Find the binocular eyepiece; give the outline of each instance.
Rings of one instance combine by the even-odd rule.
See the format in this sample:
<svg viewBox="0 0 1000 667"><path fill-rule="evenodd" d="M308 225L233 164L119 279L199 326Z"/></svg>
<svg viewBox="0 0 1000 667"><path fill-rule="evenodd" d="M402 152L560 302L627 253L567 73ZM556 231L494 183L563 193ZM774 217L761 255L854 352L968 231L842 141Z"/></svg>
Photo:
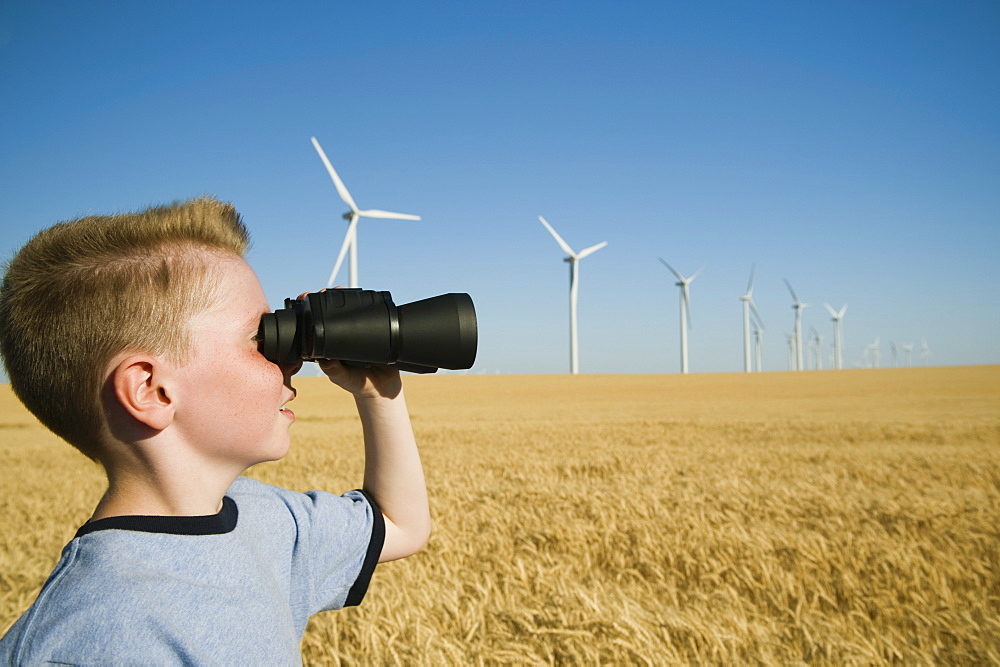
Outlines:
<svg viewBox="0 0 1000 667"><path fill-rule="evenodd" d="M285 308L262 315L259 330L261 354L273 362L287 364L313 360L334 359L355 365L390 365L403 370L419 373L432 373L439 369L468 369L473 365L477 351L477 320L471 297L464 293L450 293L398 306L394 304L389 292L353 288L327 290L285 300Z"/></svg>

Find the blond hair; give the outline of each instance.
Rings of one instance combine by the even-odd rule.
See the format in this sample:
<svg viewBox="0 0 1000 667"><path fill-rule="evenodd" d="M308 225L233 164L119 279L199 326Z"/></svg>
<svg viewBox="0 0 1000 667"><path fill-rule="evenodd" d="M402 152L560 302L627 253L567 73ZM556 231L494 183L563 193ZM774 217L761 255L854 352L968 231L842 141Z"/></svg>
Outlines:
<svg viewBox="0 0 1000 667"><path fill-rule="evenodd" d="M101 397L109 362L122 352L143 352L183 360L190 348L187 324L193 315L218 300L212 257L243 257L250 246L248 233L233 205L205 197L133 213L86 217L53 225L35 235L7 264L0 292L0 349L12 388L28 409L47 427L92 459L98 458L107 427Z"/></svg>

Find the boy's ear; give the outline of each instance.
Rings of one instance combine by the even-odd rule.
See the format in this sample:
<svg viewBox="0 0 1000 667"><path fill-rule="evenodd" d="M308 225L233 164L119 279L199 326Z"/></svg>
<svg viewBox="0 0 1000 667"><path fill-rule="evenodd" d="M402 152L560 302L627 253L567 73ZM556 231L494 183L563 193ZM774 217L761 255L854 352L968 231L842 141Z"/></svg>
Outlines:
<svg viewBox="0 0 1000 667"><path fill-rule="evenodd" d="M111 375L111 380L115 396L124 410L136 420L157 431L165 429L172 421L175 407L171 390L166 380L169 376L161 359L148 355L131 355L120 362L114 369Z"/></svg>

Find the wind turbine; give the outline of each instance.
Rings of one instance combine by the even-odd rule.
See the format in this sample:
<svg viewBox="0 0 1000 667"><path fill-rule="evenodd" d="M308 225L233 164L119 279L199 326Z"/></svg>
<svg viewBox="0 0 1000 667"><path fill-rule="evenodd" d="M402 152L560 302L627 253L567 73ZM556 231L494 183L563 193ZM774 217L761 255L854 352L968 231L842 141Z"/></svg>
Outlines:
<svg viewBox="0 0 1000 667"><path fill-rule="evenodd" d="M842 360L842 320L847 308L846 303L839 312L834 310L829 304L823 304L830 314L835 325L834 358L835 368L839 370L843 369Z"/></svg>
<svg viewBox="0 0 1000 667"><path fill-rule="evenodd" d="M420 216L389 212L375 209L359 210L349 192L335 170L315 137L311 137L311 141L325 166L341 198L351 209L341 217L349 221L348 228L344 240L328 282L327 288L333 287L335 278L341 266L346 253L350 250L349 271L349 287L358 287L357 230L358 221L361 217L387 219L420 220Z"/></svg>
<svg viewBox="0 0 1000 667"><path fill-rule="evenodd" d="M813 337L813 344L810 348L815 350L814 367L815 370L823 370L823 337L814 327L810 327L810 332Z"/></svg>
<svg viewBox="0 0 1000 667"><path fill-rule="evenodd" d="M568 256L563 260L570 263L570 370L572 374L578 374L577 311L578 281L578 261L588 256L607 245L606 241L587 248L577 253L566 243L542 216L538 216L541 222L551 234L562 249Z"/></svg>
<svg viewBox="0 0 1000 667"><path fill-rule="evenodd" d="M912 352L914 347L914 343L906 343L902 346L905 357L906 366L911 368L912 364Z"/></svg>
<svg viewBox="0 0 1000 667"><path fill-rule="evenodd" d="M787 278L785 282L794 300L793 308L795 311L795 321L794 338L796 353L795 359L796 363L795 370L803 370L803 354L801 324L801 312L808 304L801 302L798 298Z"/></svg>
<svg viewBox="0 0 1000 667"><path fill-rule="evenodd" d="M689 286L704 267L701 268L689 277L686 278L678 272L660 257L659 261L677 277L679 281L676 285L681 287L680 306L680 326L681 348L681 371L684 375L688 373L688 342L687 333L689 326L689 307L690 297Z"/></svg>
<svg viewBox="0 0 1000 667"><path fill-rule="evenodd" d="M871 352L871 367L877 370L880 366L880 358L881 354L880 349L880 337L877 336L873 343L869 344L866 348L865 353L866 358L869 352Z"/></svg>
<svg viewBox="0 0 1000 667"><path fill-rule="evenodd" d="M925 338L922 338L920 356L923 362L924 366L928 366L928 359L931 353L929 346Z"/></svg>
<svg viewBox="0 0 1000 667"><path fill-rule="evenodd" d="M743 304L743 326L744 348L744 371L748 373L751 372L751 352L750 329L750 315L751 309L762 326L762 319L757 309L752 297L755 268L756 267L752 266L751 272L746 294L739 297Z"/></svg>

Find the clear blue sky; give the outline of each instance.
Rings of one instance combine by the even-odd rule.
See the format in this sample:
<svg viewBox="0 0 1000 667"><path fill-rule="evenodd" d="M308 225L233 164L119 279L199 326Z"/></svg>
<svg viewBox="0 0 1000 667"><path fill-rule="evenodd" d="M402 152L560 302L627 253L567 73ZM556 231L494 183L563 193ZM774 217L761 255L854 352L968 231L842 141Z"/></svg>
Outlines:
<svg viewBox="0 0 1000 667"><path fill-rule="evenodd" d="M208 193L236 203L255 238L250 258L274 307L291 295L324 286L344 234L343 205L308 139L317 136L360 206L420 214L422 222L362 220L359 232L360 278L366 288L390 290L398 303L456 290L473 294L480 320L480 355L473 372L550 373L568 369L568 269L561 251L536 218L543 214L576 250L607 240L608 246L580 263L580 364L582 372L678 372L678 290L658 255L686 274L706 267L692 285L691 372L739 371L742 367L742 295L752 263L757 265L755 296L766 325L765 369L787 369L786 340L794 321L786 277L806 303L803 323L832 341L832 324L822 304L849 305L844 322L846 364L861 363L864 346L880 336L883 366L891 364L889 343L929 342L932 364L1000 364L1000 2L594 2L492 3L34 2L7 0L0 5L0 251L5 259L42 226L81 215L127 210Z"/></svg>

